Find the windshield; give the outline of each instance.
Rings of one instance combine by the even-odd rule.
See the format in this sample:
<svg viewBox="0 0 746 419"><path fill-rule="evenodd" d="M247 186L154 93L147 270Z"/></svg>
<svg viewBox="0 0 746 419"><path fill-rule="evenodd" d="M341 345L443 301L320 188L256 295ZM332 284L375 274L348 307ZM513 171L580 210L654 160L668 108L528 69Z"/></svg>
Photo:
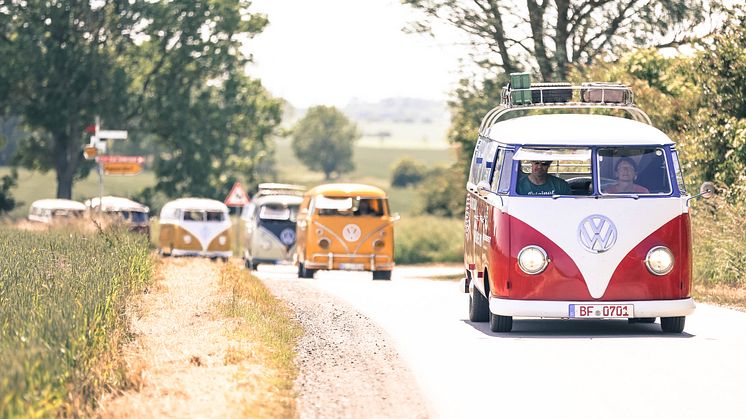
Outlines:
<svg viewBox="0 0 746 419"><path fill-rule="evenodd" d="M600 192L604 194L627 195L670 194L671 190L664 150L659 148L642 148L614 147L612 148L602 148L598 150L598 162L600 185Z"/></svg>
<svg viewBox="0 0 746 419"><path fill-rule="evenodd" d="M291 221L295 221L298 208L298 205L287 206L280 204L264 204L259 211L259 219L264 220Z"/></svg>
<svg viewBox="0 0 746 419"><path fill-rule="evenodd" d="M191 210L185 210L184 213L184 221L198 221L219 222L225 220L225 214L221 211L213 211Z"/></svg>
<svg viewBox="0 0 746 419"><path fill-rule="evenodd" d="M317 210L317 214L323 216L383 216L386 211L386 199L374 198L348 197L340 198L320 196L316 198L315 206Z"/></svg>
<svg viewBox="0 0 746 419"><path fill-rule="evenodd" d="M592 194L591 149L587 147L577 148L520 148L514 153L513 160L520 160L519 175L516 184L516 191L519 195L536 196L586 195Z"/></svg>

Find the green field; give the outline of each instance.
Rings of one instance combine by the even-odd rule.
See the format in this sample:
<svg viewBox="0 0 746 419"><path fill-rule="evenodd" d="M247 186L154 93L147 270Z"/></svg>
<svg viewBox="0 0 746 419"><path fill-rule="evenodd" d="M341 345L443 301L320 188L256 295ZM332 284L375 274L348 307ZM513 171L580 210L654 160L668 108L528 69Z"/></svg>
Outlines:
<svg viewBox="0 0 746 419"><path fill-rule="evenodd" d="M446 136L450 123L447 119L428 123L420 122L366 121L357 123L362 135L357 144L363 147L373 147L393 149L397 148L412 149L448 149L449 145Z"/></svg>
<svg viewBox="0 0 746 419"><path fill-rule="evenodd" d="M23 231L0 227L0 313L0 417L88 417L101 393L126 387L125 363L121 357L123 345L128 341L130 324L125 315L130 298L139 293L150 283L154 261L143 237L121 231L93 232L81 223L64 229L44 231Z"/></svg>
<svg viewBox="0 0 746 419"><path fill-rule="evenodd" d="M370 183L383 188L390 193L392 211L408 213L413 203L411 189L390 188L390 173L392 165L402 158L407 157L417 160L429 166L452 164L455 160L455 152L451 149L422 149L384 148L357 146L354 153L355 171L334 181ZM55 197L56 191L56 180L54 172L43 173L20 169L17 188L12 189L12 195L20 204L9 215L16 219L26 217L30 205L34 200ZM325 182L322 173L308 171L293 155L288 139L277 140L276 162L280 181L300 183L309 186L314 186ZM104 195L113 195L129 197L154 184L155 180L153 173L147 171L135 176L104 176ZM79 201L98 196L99 192L98 174L92 173L89 177L73 184L73 199ZM0 177L10 173L10 168L0 166Z"/></svg>

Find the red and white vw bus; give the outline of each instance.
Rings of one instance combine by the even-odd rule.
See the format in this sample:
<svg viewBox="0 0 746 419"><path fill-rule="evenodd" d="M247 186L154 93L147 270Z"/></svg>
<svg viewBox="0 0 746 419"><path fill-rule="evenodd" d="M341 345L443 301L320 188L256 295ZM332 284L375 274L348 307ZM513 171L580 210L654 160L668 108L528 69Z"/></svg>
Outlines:
<svg viewBox="0 0 746 419"><path fill-rule="evenodd" d="M577 86L558 84L547 86L533 85L524 89L504 88L500 105L484 116L471 165L465 214L465 292L470 293L469 317L471 321L489 321L492 332L511 332L514 317L577 319L627 319L631 322L653 322L660 316L662 332L679 333L684 329L685 317L696 308L690 294L692 269L689 203L675 145L665 134L651 125L648 116L634 105L632 93L626 86L597 84Z"/></svg>

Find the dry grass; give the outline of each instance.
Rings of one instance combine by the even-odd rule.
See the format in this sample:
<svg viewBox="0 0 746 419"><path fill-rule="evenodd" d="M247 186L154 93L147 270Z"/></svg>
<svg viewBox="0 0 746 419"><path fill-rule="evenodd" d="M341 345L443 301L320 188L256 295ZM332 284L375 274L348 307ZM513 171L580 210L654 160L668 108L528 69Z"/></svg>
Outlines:
<svg viewBox="0 0 746 419"><path fill-rule="evenodd" d="M220 276L220 286L229 293L229 299L221 304L220 310L224 315L237 320L232 338L237 343L227 351L224 360L226 364L241 364L241 382L251 396L245 401L243 415L260 418L273 417L298 417L293 384L298 373L294 360L297 341L301 335L302 329L290 316L290 310L270 293L259 280L242 268L237 261L222 265ZM250 347L240 346L241 342L252 342Z"/></svg>
<svg viewBox="0 0 746 419"><path fill-rule="evenodd" d="M746 311L746 289L721 285L709 286L695 285L693 295L696 301L701 302L715 304L735 309L742 311Z"/></svg>

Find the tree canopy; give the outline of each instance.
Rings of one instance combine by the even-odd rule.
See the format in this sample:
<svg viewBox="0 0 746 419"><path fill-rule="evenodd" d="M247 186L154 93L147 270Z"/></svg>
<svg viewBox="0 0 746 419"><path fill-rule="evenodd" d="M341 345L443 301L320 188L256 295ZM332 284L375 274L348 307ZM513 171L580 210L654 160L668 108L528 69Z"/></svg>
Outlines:
<svg viewBox="0 0 746 419"><path fill-rule="evenodd" d="M406 4L425 13L423 19L413 23L414 30L428 32L435 21L449 24L468 35L478 62L484 67L501 69L505 74L532 69L546 81L565 81L571 64L590 64L605 56L618 54L620 50L633 46L672 45L688 40L692 28L703 20L703 4L702 0L665 0L659 1L637 0L529 0L522 2L491 0L401 0Z"/></svg>
<svg viewBox="0 0 746 419"><path fill-rule="evenodd" d="M200 0L188 2L154 2L145 0L81 2L54 0L4 1L0 7L0 53L4 58L0 63L0 109L5 115L19 115L30 135L19 144L18 162L31 169L57 171L57 197L71 198L73 179L85 175L92 165L82 162L81 148L88 140L83 130L99 115L107 129L128 129L131 139L152 135L163 152L156 156L157 190L170 195L189 194L215 197L231 186L222 183L238 176L251 180L253 165L265 157L265 137L279 122L279 103L268 95L259 83L244 76L243 71L250 58L243 48L244 42L262 30L267 23L266 16L248 13L248 0Z"/></svg>
<svg viewBox="0 0 746 419"><path fill-rule="evenodd" d="M334 107L326 106L317 106L309 109L306 114L292 129L292 148L295 155L301 162L311 170L323 172L327 180L331 179L333 175L338 175L354 170L354 164L352 160L354 142L361 136L356 125L351 121L340 111Z"/></svg>

